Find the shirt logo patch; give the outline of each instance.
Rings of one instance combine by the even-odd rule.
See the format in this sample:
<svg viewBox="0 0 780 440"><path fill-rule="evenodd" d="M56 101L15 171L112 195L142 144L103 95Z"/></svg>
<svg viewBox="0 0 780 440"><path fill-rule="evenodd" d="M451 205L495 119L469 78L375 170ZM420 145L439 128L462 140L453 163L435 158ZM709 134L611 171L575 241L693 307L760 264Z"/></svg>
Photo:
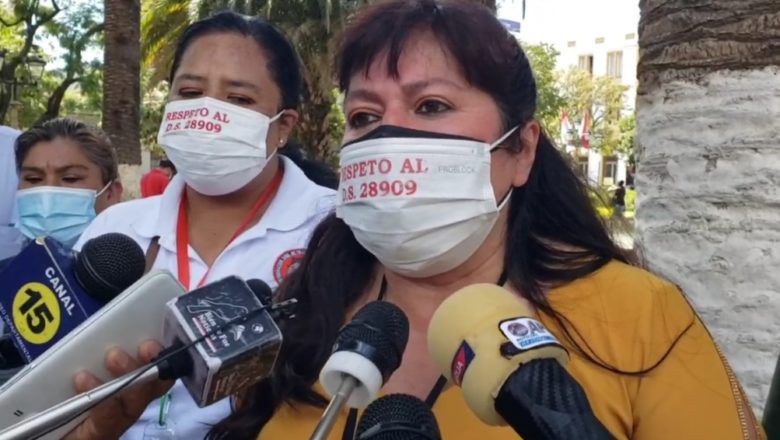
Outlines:
<svg viewBox="0 0 780 440"><path fill-rule="evenodd" d="M284 252L277 257L273 267L273 277L277 284L280 284L287 276L290 273L300 265L305 253L305 249L292 249Z"/></svg>

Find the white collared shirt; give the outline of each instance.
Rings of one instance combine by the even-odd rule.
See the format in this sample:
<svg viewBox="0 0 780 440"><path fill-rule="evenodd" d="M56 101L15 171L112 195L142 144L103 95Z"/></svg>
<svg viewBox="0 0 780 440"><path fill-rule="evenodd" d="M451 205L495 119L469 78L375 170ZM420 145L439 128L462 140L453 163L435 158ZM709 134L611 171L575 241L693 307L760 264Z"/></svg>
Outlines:
<svg viewBox="0 0 780 440"><path fill-rule="evenodd" d="M335 207L335 192L310 181L290 159L280 156L283 161L284 176L276 195L259 222L238 236L216 259L205 283L233 275L246 279L260 278L274 288L301 256L313 229ZM154 264L154 269L165 269L177 275L176 242L176 227L179 204L185 183L178 175L170 183L162 195L123 203L111 207L99 215L83 233L75 247L78 251L86 240L110 232L118 232L131 236L146 252L153 237L159 236L160 249ZM171 402L168 414L168 425L179 439L195 440L204 438L210 427L230 414L229 398L204 408L198 408L181 382L177 381L170 393ZM141 440L144 436L144 430L157 423L159 415L159 399L147 408L139 421L121 437L125 440ZM193 289L209 269L194 249L189 248L191 283Z"/></svg>

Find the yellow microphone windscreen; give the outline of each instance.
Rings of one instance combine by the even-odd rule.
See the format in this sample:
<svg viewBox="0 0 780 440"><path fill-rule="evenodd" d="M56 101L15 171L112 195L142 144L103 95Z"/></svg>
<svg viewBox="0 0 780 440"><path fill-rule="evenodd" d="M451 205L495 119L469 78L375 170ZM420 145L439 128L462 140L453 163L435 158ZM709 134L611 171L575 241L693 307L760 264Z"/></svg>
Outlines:
<svg viewBox="0 0 780 440"><path fill-rule="evenodd" d="M536 359L554 359L565 366L569 355L553 335L542 325L516 296L503 288L492 284L475 284L461 289L444 301L434 314L429 325L427 337L429 352L446 378L462 388L466 402L473 412L485 423L491 425L505 425L506 423L494 409L494 400L505 381L520 365Z"/></svg>

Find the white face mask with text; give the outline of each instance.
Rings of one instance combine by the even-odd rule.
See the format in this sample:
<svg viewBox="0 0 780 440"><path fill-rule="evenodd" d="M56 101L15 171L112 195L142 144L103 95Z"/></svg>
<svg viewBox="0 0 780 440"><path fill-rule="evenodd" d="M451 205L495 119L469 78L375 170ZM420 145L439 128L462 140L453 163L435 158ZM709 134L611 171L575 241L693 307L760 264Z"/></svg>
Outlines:
<svg viewBox="0 0 780 440"><path fill-rule="evenodd" d="M280 116L281 112L272 118L260 113L213 98L204 98L172 101L166 105L158 135L158 142L189 186L199 193L210 196L225 195L239 190L260 174L273 154L267 157L266 138L270 125Z"/></svg>
<svg viewBox="0 0 780 440"><path fill-rule="evenodd" d="M419 278L445 273L464 263L482 244L492 229L500 211L509 199L509 192L504 196L501 206L497 205L490 179L490 153L517 129L512 129L493 144L466 138L389 126L381 126L361 139L346 145L340 153L341 175L337 216L346 222L359 242L387 268L402 275Z"/></svg>

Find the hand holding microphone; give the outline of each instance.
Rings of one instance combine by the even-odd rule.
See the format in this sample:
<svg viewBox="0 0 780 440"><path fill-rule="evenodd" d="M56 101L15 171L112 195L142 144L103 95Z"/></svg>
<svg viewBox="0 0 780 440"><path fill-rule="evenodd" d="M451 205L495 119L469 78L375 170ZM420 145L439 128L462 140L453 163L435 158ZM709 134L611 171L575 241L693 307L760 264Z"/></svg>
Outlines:
<svg viewBox="0 0 780 440"><path fill-rule="evenodd" d="M462 387L466 403L482 421L490 425L509 425L526 440L605 440L613 438L593 413L583 389L566 371L567 353L553 335L544 328L511 293L500 287L490 284L478 284L461 289L442 303L430 322L428 333L428 344L430 353L447 379Z"/></svg>
<svg viewBox="0 0 780 440"><path fill-rule="evenodd" d="M277 316L289 316L289 312L277 313L295 305L294 299L265 307L257 297L266 297L270 288L263 282L251 282L256 289L262 285L266 291L253 292L244 282L234 277L228 277L168 302L163 334L169 345L154 363L101 386L83 395L76 396L45 411L32 415L27 420L1 432L1 440L36 438L53 431L79 417L94 406L130 386L147 383L158 378L163 380L181 378L198 405L204 406L232 394L262 378L270 372L281 342L281 332L272 317ZM148 390L161 390L159 382L156 387L147 388L147 393L135 394L140 414L145 406L160 393ZM98 424L105 430L113 431L103 423L95 420L100 411L109 412L102 407L77 429L86 430L85 426Z"/></svg>

